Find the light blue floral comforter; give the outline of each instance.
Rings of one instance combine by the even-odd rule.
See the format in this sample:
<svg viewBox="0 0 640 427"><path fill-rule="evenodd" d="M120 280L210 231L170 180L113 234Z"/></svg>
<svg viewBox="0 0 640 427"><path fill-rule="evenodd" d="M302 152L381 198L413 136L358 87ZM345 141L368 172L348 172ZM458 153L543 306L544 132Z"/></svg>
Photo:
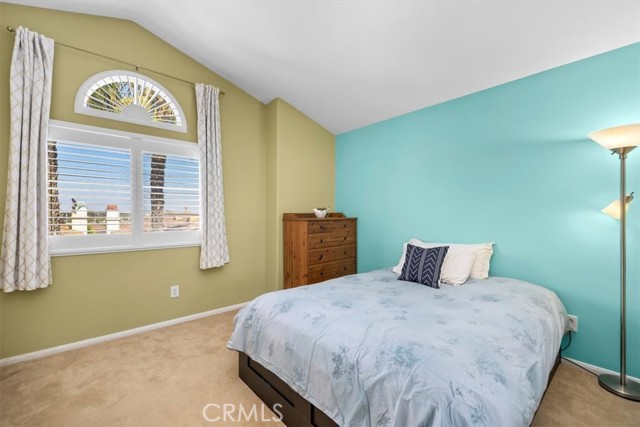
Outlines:
<svg viewBox="0 0 640 427"><path fill-rule="evenodd" d="M473 426L506 427L529 426L542 397L567 322L565 308L552 291L526 282L504 278L473 281L458 287L444 285L439 289L397 280L397 275L386 269L341 278L314 285L265 294L257 298L238 313L228 348L241 351L270 370L342 426L400 427L447 426Z"/></svg>

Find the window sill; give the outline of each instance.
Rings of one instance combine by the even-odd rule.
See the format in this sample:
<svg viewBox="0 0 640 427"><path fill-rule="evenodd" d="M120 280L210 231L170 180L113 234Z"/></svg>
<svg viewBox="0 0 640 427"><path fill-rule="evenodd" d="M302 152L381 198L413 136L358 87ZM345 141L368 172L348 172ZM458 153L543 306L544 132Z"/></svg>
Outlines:
<svg viewBox="0 0 640 427"><path fill-rule="evenodd" d="M89 248L67 249L50 249L50 257L70 256L88 255L129 252L134 252L152 250L185 248L192 247L196 247L200 246L200 241L195 242L166 243L162 244L153 244L138 246L120 246L98 247Z"/></svg>

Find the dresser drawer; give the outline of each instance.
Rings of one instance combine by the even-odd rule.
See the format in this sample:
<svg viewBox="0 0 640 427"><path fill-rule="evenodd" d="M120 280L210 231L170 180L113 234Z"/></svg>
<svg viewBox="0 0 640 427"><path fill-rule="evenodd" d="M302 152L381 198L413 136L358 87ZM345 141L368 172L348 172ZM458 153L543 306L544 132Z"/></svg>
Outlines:
<svg viewBox="0 0 640 427"><path fill-rule="evenodd" d="M308 283L314 283L351 274L355 274L356 270L355 259L350 259L348 260L344 260L309 266L308 273Z"/></svg>
<svg viewBox="0 0 640 427"><path fill-rule="evenodd" d="M308 249L310 250L329 247L347 245L355 244L356 240L356 232L355 229L346 230L328 233L314 234L308 234Z"/></svg>
<svg viewBox="0 0 640 427"><path fill-rule="evenodd" d="M356 259L356 245L348 245L346 246L339 246L328 248L310 250L308 253L308 264L312 265L347 259Z"/></svg>
<svg viewBox="0 0 640 427"><path fill-rule="evenodd" d="M342 230L355 230L356 226L355 220L328 220L310 221L307 226L309 234L325 233L341 231Z"/></svg>

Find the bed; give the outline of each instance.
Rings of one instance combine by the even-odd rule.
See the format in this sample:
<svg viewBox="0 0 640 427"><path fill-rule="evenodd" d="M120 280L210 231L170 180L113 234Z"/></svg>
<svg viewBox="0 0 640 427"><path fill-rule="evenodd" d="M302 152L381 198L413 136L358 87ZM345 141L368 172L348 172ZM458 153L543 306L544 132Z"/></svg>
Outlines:
<svg viewBox="0 0 640 427"><path fill-rule="evenodd" d="M471 280L462 286L443 286L439 289L397 280L398 275L387 269L338 278L318 284L269 293L258 297L237 314L228 348L240 352L240 377L270 406L278 402L287 426L459 426L529 426L558 361L560 341L567 328L566 310L553 291L526 282L505 278Z"/></svg>

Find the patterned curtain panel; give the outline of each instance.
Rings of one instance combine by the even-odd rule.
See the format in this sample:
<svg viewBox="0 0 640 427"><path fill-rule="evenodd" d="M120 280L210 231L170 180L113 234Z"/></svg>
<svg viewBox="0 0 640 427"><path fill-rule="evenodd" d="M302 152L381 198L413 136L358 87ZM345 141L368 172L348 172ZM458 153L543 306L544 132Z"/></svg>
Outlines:
<svg viewBox="0 0 640 427"><path fill-rule="evenodd" d="M50 260L48 243L46 178L47 170L47 133L50 109L54 47L54 41L20 26L16 32L10 74L10 141L6 205L0 259L0 287L6 292L30 290L47 287L51 282Z"/></svg>
<svg viewBox="0 0 640 427"><path fill-rule="evenodd" d="M219 103L219 89L209 85L196 84L198 142L200 150L200 161L201 207L200 218L201 245L200 268L205 269L222 266L229 262L229 257L226 233L224 205L220 122Z"/></svg>

